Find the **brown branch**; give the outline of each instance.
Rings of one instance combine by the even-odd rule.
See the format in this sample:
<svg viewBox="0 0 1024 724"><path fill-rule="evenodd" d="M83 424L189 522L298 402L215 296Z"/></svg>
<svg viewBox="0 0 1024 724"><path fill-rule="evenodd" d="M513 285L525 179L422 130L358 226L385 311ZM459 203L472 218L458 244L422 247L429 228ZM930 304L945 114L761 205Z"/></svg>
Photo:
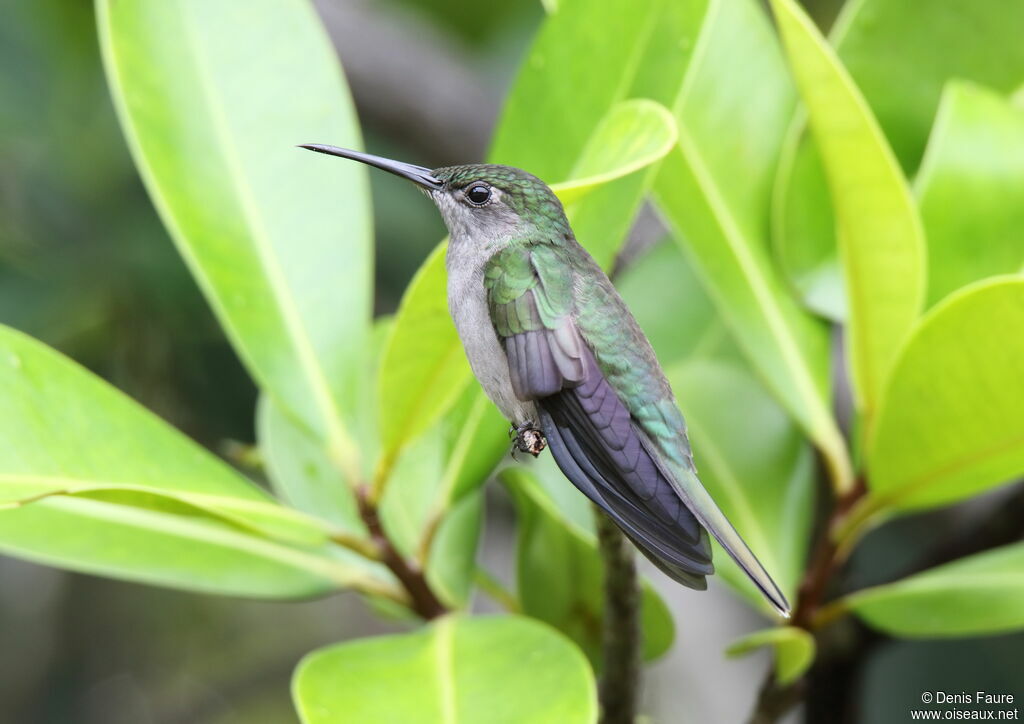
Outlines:
<svg viewBox="0 0 1024 724"><path fill-rule="evenodd" d="M599 686L602 724L633 724L638 710L642 653L642 635L640 619L641 596L635 562L635 553L630 543L610 518L595 507L595 511L599 548L604 564L603 669Z"/></svg>
<svg viewBox="0 0 1024 724"><path fill-rule="evenodd" d="M370 492L366 486L361 486L357 491L357 499L360 515L367 527L374 543L379 551L379 560L388 567L409 594L411 607L418 615L427 620L433 619L448 613L449 609L436 595L431 588L421 567L417 564L406 559L395 547L383 529L376 504L370 501Z"/></svg>
<svg viewBox="0 0 1024 724"><path fill-rule="evenodd" d="M866 482L860 477L850 492L836 501L826 522L819 534L807 571L801 583L791 624L814 633L815 617L821 606L829 586L833 581L844 560L841 548L833 533L857 502L867 494ZM770 669L766 675L753 711L749 720L750 724L770 724L780 718L802 700L807 685L803 679L782 687L776 683L774 670Z"/></svg>
<svg viewBox="0 0 1024 724"><path fill-rule="evenodd" d="M856 503L866 495L867 490L864 478L859 478L851 491L836 502L826 524L821 532L809 566L800 587L792 625L812 631L814 617L821 605L828 586L843 562L843 558L840 554L840 546L833 534Z"/></svg>
<svg viewBox="0 0 1024 724"><path fill-rule="evenodd" d="M777 682L774 666L767 673L760 689L754 710L749 720L749 724L772 724L787 713L802 700L806 689L803 679L781 687Z"/></svg>

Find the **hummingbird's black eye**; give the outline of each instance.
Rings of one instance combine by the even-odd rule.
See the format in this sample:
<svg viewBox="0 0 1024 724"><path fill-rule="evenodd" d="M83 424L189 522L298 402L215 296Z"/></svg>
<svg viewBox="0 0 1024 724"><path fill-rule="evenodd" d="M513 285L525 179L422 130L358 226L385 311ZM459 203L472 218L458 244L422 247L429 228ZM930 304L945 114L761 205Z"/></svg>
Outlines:
<svg viewBox="0 0 1024 724"><path fill-rule="evenodd" d="M487 185L481 184L475 184L466 191L466 196L472 204L482 205L490 199L491 193L491 189Z"/></svg>

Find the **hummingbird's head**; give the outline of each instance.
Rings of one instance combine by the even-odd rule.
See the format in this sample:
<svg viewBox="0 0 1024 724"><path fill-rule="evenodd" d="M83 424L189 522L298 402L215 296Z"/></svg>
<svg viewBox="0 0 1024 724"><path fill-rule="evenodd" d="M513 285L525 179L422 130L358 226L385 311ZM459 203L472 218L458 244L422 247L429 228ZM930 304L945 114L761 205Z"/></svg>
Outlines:
<svg viewBox="0 0 1024 724"><path fill-rule="evenodd" d="M517 168L490 164L473 164L430 169L338 147L310 144L301 147L318 152L356 160L392 173L416 183L435 203L441 213L453 241L496 246L511 239L536 234L555 239L570 231L561 203L547 185L535 176Z"/></svg>

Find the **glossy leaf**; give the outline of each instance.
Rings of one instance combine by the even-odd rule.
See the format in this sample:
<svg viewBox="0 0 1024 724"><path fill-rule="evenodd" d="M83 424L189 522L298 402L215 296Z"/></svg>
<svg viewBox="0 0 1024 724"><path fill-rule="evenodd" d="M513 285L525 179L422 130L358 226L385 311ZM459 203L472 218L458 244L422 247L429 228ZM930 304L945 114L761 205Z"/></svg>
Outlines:
<svg viewBox="0 0 1024 724"><path fill-rule="evenodd" d="M440 523L431 545L426 570L428 582L441 599L451 606L462 609L469 604L475 570L476 557L482 526L484 500L482 491L478 489L475 493L466 496L451 508Z"/></svg>
<svg viewBox="0 0 1024 724"><path fill-rule="evenodd" d="M670 238L666 238L631 263L615 280L616 287L651 343L663 369L669 369L674 363L693 358L710 358L725 359L743 365L744 360L714 304L704 289L698 274L685 257L682 249Z"/></svg>
<svg viewBox="0 0 1024 724"><path fill-rule="evenodd" d="M523 612L556 627L580 647L598 670L602 665L602 629L604 612L603 567L594 534L568 522L533 474L524 468L510 468L500 474L501 479L514 495L518 514L517 563L518 598ZM654 659L664 654L671 646L674 636L674 622L665 604L646 580L643 585L641 622L643 633L645 659ZM569 483L563 479L559 482L568 487Z"/></svg>
<svg viewBox="0 0 1024 724"><path fill-rule="evenodd" d="M372 275L370 214L364 169L356 164L340 164L294 149L296 143L318 141L360 147L358 124L332 48L310 4L299 0L271 0L255 12L243 4L220 0L197 4L183 0L152 3L121 3L104 0L98 3L100 37L109 83L135 161L166 226L248 369L281 407L326 442L332 458L355 475L359 459L345 418L354 413L351 402L362 376L363 351L368 341Z"/></svg>
<svg viewBox="0 0 1024 724"><path fill-rule="evenodd" d="M924 235L917 208L898 163L863 96L831 48L802 9L792 0L772 0L772 5L796 80L808 112L809 122L824 165L836 212L840 254L848 304L847 344L855 402L867 425L872 424L879 396L896 353L919 314L922 305L925 281Z"/></svg>
<svg viewBox="0 0 1024 724"><path fill-rule="evenodd" d="M1024 388L1021 384L1021 371L1024 367L1024 335L1013 333L1024 328L1024 277L999 277L975 284L947 298L922 320L897 362L883 400L876 431L868 451L870 491L876 507L906 509L940 505L972 496L1024 473Z"/></svg>
<svg viewBox="0 0 1024 724"><path fill-rule="evenodd" d="M292 691L303 724L326 724L341 721L394 722L491 722L498 724L545 722L564 724L596 721L597 707L593 675L583 655L565 638L545 625L520 617L445 618L414 633L376 637L339 644L307 655L295 672Z"/></svg>
<svg viewBox="0 0 1024 724"><path fill-rule="evenodd" d="M828 405L828 332L796 305L768 256L765 230L772 175L782 137L793 106L793 95L778 45L764 12L753 2L721 2L711 2L699 28L699 53L675 92L674 110L679 126L679 143L662 163L654 188L658 205L683 245L742 349L778 398L826 456L836 485L846 487L851 477L848 455Z"/></svg>
<svg viewBox="0 0 1024 724"><path fill-rule="evenodd" d="M508 449L507 425L490 402L475 389L467 388L458 403L437 423L403 450L380 502L380 513L385 529L399 549L425 566L428 579L450 604L459 607L466 605L472 579L482 514L482 501L479 490L502 453Z"/></svg>
<svg viewBox="0 0 1024 724"><path fill-rule="evenodd" d="M77 570L193 589L259 596L303 596L349 583L375 585L367 579L368 562L335 560L326 543L329 528L318 520L278 505L243 477L118 391L43 345L15 331L0 326L0 395L6 406L0 421L0 504L0 549L12 554ZM294 549L271 541L268 537L302 546Z"/></svg>
<svg viewBox="0 0 1024 724"><path fill-rule="evenodd" d="M999 0L981 0L965 3L954 0L857 0L846 4L830 35L833 46L871 108L905 172L912 175L922 156L944 85L951 78L969 79L1005 93L1014 90L1024 76L1024 50L1017 41L1018 28L1024 25L1024 6ZM774 217L774 240L781 265L810 308L836 320L846 316L837 258L832 205L825 191L825 178L817 151L805 129L805 116L795 116L780 166Z"/></svg>
<svg viewBox="0 0 1024 724"><path fill-rule="evenodd" d="M273 399L265 395L260 398L257 410L257 434L267 473L278 496L299 510L323 518L342 530L364 536L366 529L359 516L353 492L337 468L328 458L323 446L309 433L279 409Z"/></svg>
<svg viewBox="0 0 1024 724"><path fill-rule="evenodd" d="M806 630L790 626L783 626L762 630L746 636L731 644L726 651L729 656L743 656L761 647L770 646L775 649L775 677L778 684L784 686L791 683L803 675L813 662L816 648L814 637Z"/></svg>
<svg viewBox="0 0 1024 724"><path fill-rule="evenodd" d="M960 287L984 277L1019 271L1024 263L1024 110L1013 107L1007 99L991 91L967 83L951 82L947 87L937 115L933 132L915 186L928 239L928 305L933 304Z"/></svg>
<svg viewBox="0 0 1024 724"><path fill-rule="evenodd" d="M1024 544L1013 544L972 556L917 574L896 582L859 591L841 600L840 604L874 627L895 636L914 637L947 637L992 634L1024 629Z"/></svg>
<svg viewBox="0 0 1024 724"><path fill-rule="evenodd" d="M195 514L169 513L142 507L80 497L59 497L42 500L16 509L0 511L0 552L21 558L74 571L197 592L273 599L308 597L351 586L370 592L381 592L387 584L384 574L367 572L363 563L352 558L336 559L327 549L301 550L241 532L219 520Z"/></svg>
<svg viewBox="0 0 1024 724"><path fill-rule="evenodd" d="M0 435L6 443L0 450L0 504L57 494L69 494L122 489L173 498L263 534L314 544L326 541L326 529L314 520L278 505L238 473L115 389L46 346L9 328L0 327L0 396L6 407L0 419Z"/></svg>
<svg viewBox="0 0 1024 724"><path fill-rule="evenodd" d="M722 361L696 359L667 369L668 376L686 418L695 461L703 484L788 598L793 602L803 572L810 539L814 508L815 474L813 453L792 421L746 369ZM716 546L715 559L716 572L762 611L771 616L773 610L728 555Z"/></svg>
<svg viewBox="0 0 1024 724"><path fill-rule="evenodd" d="M633 173L658 161L671 149L676 139L675 119L664 106L646 99L635 99L614 105L602 119L588 140L569 176L569 181L553 185L552 188L566 206L579 202L597 187Z"/></svg>
<svg viewBox="0 0 1024 724"><path fill-rule="evenodd" d="M608 0L599 4L582 0L564 0L541 27L506 100L489 157L493 162L519 166L549 182L561 182L571 178L592 137L615 105L630 98L649 98L671 107L682 71L692 52L696 20L704 13L703 3L665 3L660 0ZM571 220L577 238L604 268L609 268L630 226L652 178L644 169L593 190L581 203L575 204ZM666 83L671 87L671 93L663 93Z"/></svg>
<svg viewBox="0 0 1024 724"><path fill-rule="evenodd" d="M512 448L508 432L508 423L490 400L478 389L471 387L463 392L463 398L450 415L449 428L452 432L449 441L448 453L441 481L438 503L442 508L475 491L494 468L497 460Z"/></svg>
<svg viewBox="0 0 1024 724"><path fill-rule="evenodd" d="M471 373L448 310L446 289L447 277L445 266L446 243L442 242L427 258L407 288L395 319L394 327L386 344L378 380L381 440L383 451L377 474L386 476L403 446L434 424L459 397L471 378Z"/></svg>

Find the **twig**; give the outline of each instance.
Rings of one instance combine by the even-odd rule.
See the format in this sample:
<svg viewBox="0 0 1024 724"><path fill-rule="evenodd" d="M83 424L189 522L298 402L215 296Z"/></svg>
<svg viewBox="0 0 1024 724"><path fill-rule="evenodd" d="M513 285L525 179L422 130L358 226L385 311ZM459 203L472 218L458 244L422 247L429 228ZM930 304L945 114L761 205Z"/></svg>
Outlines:
<svg viewBox="0 0 1024 724"><path fill-rule="evenodd" d="M640 592L633 548L611 519L595 507L595 511L599 548L604 567L603 672L600 679L599 696L602 713L601 724L633 724L638 709L642 652L642 636L640 620Z"/></svg>
<svg viewBox="0 0 1024 724"><path fill-rule="evenodd" d="M372 539L379 551L379 558L391 571L409 594L412 609L424 619L429 620L447 614L448 608L438 598L431 588L421 567L407 560L394 546L381 525L377 508L370 498L370 494L366 486L361 486L357 491L357 500L360 514L370 533Z"/></svg>
<svg viewBox="0 0 1024 724"><path fill-rule="evenodd" d="M867 493L865 481L861 478L856 481L851 491L836 501L820 534L808 568L799 590L796 607L791 624L813 633L818 622L817 616L828 588L842 564L849 547L841 545L835 535L836 529L841 526L849 512ZM769 670L761 687L757 702L749 720L750 724L772 724L803 699L806 682L802 679L785 686L780 686L776 683L774 670Z"/></svg>
<svg viewBox="0 0 1024 724"><path fill-rule="evenodd" d="M774 666L768 672L762 684L754 710L748 724L773 724L801 701L805 692L803 679L792 684L781 686L777 683Z"/></svg>

